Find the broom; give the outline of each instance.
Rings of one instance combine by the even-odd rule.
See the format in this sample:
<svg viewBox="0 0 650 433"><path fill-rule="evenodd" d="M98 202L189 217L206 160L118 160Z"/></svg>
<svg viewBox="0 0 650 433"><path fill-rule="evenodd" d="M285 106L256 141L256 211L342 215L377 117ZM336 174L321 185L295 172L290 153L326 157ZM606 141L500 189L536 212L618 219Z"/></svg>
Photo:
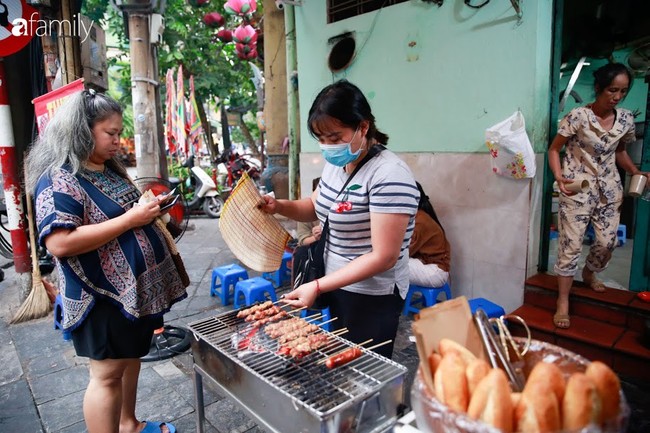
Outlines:
<svg viewBox="0 0 650 433"><path fill-rule="evenodd" d="M52 307L47 291L43 283L37 256L35 233L33 218L33 209L30 195L26 194L27 202L28 218L32 267L32 288L30 293L11 321L11 324L19 323L30 320L40 318L45 316L51 311Z"/></svg>

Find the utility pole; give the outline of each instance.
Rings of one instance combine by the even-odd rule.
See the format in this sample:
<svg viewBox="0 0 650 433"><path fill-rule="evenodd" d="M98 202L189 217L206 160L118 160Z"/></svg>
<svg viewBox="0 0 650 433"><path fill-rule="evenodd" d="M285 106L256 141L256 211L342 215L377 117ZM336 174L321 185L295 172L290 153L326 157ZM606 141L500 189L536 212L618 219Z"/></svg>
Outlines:
<svg viewBox="0 0 650 433"><path fill-rule="evenodd" d="M159 84L158 77L154 74L157 70L157 58L153 59L150 35L151 35L151 21L155 0L116 0L116 5L128 19L128 31L130 51L132 94L134 121L134 135L137 173L137 177L161 177L161 156L158 129L158 119L156 107L156 96Z"/></svg>

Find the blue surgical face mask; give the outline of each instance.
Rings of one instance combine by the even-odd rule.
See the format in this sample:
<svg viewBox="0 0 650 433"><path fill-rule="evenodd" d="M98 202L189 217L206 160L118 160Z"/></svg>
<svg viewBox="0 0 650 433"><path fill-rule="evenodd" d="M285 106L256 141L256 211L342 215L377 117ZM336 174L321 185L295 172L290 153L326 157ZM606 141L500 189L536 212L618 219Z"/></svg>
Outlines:
<svg viewBox="0 0 650 433"><path fill-rule="evenodd" d="M324 158L330 163L336 166L342 167L356 160L359 156L361 152L361 147L354 154L351 150L351 144L355 137L358 131L358 127L350 142L338 144L320 144L320 148Z"/></svg>

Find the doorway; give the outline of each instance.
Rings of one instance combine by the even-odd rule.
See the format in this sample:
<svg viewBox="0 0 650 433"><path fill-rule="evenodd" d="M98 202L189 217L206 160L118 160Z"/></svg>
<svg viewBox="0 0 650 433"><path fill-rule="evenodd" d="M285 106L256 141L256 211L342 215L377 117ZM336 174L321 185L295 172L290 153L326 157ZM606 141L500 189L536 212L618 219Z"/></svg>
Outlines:
<svg viewBox="0 0 650 433"><path fill-rule="evenodd" d="M552 70L552 99L549 132L549 144L556 133L559 122L571 109L593 102L595 96L592 73L601 66L611 61L625 64L633 71L634 79L629 94L618 106L634 112L637 141L626 149L635 163L643 171L650 171L650 135L647 128L650 118L650 102L648 88L650 74L650 2L643 0L555 0L554 56ZM609 287L639 291L649 290L650 268L649 239L650 202L626 196L622 207L619 231L619 244L607 269L598 275ZM557 251L557 190L553 184L553 176L545 160L544 196L539 271L552 273ZM588 232L585 238L579 268L583 266L592 238ZM630 176L620 169L619 173L627 191Z"/></svg>

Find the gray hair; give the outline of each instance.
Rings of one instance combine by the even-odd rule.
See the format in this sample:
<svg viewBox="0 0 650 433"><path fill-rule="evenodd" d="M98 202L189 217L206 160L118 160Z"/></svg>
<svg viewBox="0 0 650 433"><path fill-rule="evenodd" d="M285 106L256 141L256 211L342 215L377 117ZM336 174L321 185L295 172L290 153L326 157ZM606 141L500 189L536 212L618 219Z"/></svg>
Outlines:
<svg viewBox="0 0 650 433"><path fill-rule="evenodd" d="M122 107L113 99L103 94L97 93L91 89L70 95L58 109L41 134L34 142L25 160L25 182L26 190L33 194L39 179L43 174L49 175L55 170L67 164L73 175L84 169L83 165L89 158L93 151L95 144L93 139L92 130L95 124L108 118L114 114L122 114ZM123 177L128 178L126 171L117 159L113 158L105 163Z"/></svg>

